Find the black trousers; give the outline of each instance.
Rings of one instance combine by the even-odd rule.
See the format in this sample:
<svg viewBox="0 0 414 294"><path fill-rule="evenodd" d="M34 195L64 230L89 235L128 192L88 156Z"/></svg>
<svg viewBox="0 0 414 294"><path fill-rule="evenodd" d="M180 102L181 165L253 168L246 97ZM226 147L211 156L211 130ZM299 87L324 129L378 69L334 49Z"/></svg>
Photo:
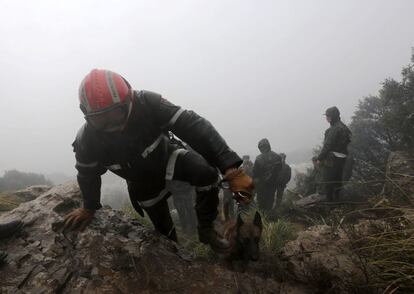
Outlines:
<svg viewBox="0 0 414 294"><path fill-rule="evenodd" d="M196 153L190 151L185 154L178 155L174 166L172 180L177 180L187 182L196 187L196 203L195 207L199 229L213 227L213 222L216 218L218 214L218 205L219 201L218 194L218 173L217 169L211 166L203 157ZM162 234L175 241L177 240L176 232L170 214L167 199L172 193L166 191L165 178L159 179L151 179L141 183L128 181L128 189L131 201L136 211L140 205L149 216L156 230ZM192 202L191 197L187 201Z"/></svg>
<svg viewBox="0 0 414 294"><path fill-rule="evenodd" d="M286 187L285 185L277 185L276 192L276 203L275 207L277 208L280 207L281 204L283 199L284 191Z"/></svg>
<svg viewBox="0 0 414 294"><path fill-rule="evenodd" d="M343 172L346 160L345 158L338 158L333 156L324 164L323 169L323 180L325 192L328 201L334 201L339 199L340 195L343 185Z"/></svg>
<svg viewBox="0 0 414 294"><path fill-rule="evenodd" d="M257 199L258 207L263 211L270 211L273 207L274 202L275 194L277 188L276 184L272 183L263 183L257 187Z"/></svg>

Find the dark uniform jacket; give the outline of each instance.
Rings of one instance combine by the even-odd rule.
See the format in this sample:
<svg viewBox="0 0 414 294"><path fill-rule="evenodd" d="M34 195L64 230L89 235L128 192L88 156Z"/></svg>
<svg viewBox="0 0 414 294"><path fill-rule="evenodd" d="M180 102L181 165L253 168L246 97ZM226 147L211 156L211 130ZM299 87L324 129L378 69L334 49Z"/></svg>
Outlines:
<svg viewBox="0 0 414 294"><path fill-rule="evenodd" d="M200 154L213 166L224 172L227 168L241 165L241 158L228 147L225 141L208 121L192 111L185 110L169 102L158 94L147 91L134 92L131 114L124 132L105 133L97 131L85 123L79 131L73 145L76 158L76 167L78 171L77 179L84 199L84 207L90 209L97 209L101 208L100 199L101 177L108 169L128 181L158 186L165 184L166 168L171 153L179 147L174 144L170 143L167 132L171 131L181 139L189 144L194 150Z"/></svg>
<svg viewBox="0 0 414 294"><path fill-rule="evenodd" d="M318 160L322 160L326 159L328 155L332 152L336 152L341 153L347 155L348 153L347 147L351 140L351 133L347 126L339 120L332 124L330 128L325 131L324 142L322 149L318 157Z"/></svg>
<svg viewBox="0 0 414 294"><path fill-rule="evenodd" d="M291 169L289 165L285 163L283 163L280 171L277 178L277 185L284 188L288 184L291 179Z"/></svg>
<svg viewBox="0 0 414 294"><path fill-rule="evenodd" d="M276 153L272 151L267 152L257 156L253 168L253 176L259 186L270 184L276 184L276 181L278 174L282 167L282 158Z"/></svg>

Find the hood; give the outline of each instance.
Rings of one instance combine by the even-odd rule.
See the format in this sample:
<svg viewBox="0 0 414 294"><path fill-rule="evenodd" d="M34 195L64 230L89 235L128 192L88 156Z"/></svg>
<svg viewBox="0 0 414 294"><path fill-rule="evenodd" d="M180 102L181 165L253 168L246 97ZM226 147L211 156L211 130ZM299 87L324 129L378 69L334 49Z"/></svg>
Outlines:
<svg viewBox="0 0 414 294"><path fill-rule="evenodd" d="M267 152L271 150L271 146L268 140L269 139L264 138L260 140L258 144L258 147L261 152Z"/></svg>

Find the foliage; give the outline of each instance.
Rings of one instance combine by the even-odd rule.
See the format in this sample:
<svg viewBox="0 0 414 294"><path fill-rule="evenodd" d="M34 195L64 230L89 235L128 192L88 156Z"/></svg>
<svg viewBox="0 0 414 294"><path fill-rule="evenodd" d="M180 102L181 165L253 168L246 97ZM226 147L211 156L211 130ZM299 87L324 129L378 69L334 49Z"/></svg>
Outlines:
<svg viewBox="0 0 414 294"><path fill-rule="evenodd" d="M367 182L374 183L371 185L365 185L366 193L374 194L379 192L381 186L377 182L383 180L385 167L388 156L391 151L414 149L414 54L413 52L412 63L402 69L402 78L400 82L392 79L386 79L383 83L378 95L374 96L369 96L360 101L354 114L350 127L353 134L352 142L350 146L350 151L356 159L356 163L354 167L354 178Z"/></svg>
<svg viewBox="0 0 414 294"><path fill-rule="evenodd" d="M269 213L266 213L262 211L259 211L260 215L261 215L263 228L261 239L261 249L265 255L277 256L283 247L287 242L296 238L296 227L289 221L284 219L276 216L282 214L282 209L286 211L286 208L280 208L276 211L273 211ZM256 209L250 209L247 213L246 219L248 218L253 219L256 212ZM284 201L283 204L285 206L290 206L292 201Z"/></svg>
<svg viewBox="0 0 414 294"><path fill-rule="evenodd" d="M315 193L311 191L316 191L316 184L313 180L312 173L314 169L312 168L306 168L308 169L304 172L298 172L295 177L295 184L296 184L295 188L295 192L302 196L306 196Z"/></svg>
<svg viewBox="0 0 414 294"><path fill-rule="evenodd" d="M52 182L45 178L45 176L41 174L20 172L16 170L9 170L4 172L4 176L0 180L0 191L12 191L22 189L30 186L37 185L52 185Z"/></svg>
<svg viewBox="0 0 414 294"><path fill-rule="evenodd" d="M382 190L385 179L385 168L390 152L395 151L414 149L414 52L410 64L401 70L402 77L400 82L393 79L387 79L383 82L378 94L365 97L359 103L349 126L353 135L349 150L355 160L351 181L353 185L352 194L364 195L366 197L376 195ZM304 174L298 174L296 178L296 192L302 195L308 195L315 190L315 181L312 169L308 169ZM314 149L314 154L319 153Z"/></svg>
<svg viewBox="0 0 414 294"><path fill-rule="evenodd" d="M148 228L153 229L153 226L151 221L149 217L146 213L144 213L144 217L138 214L130 203L126 203L122 206L121 211L123 212L128 216L139 221L144 227Z"/></svg>
<svg viewBox="0 0 414 294"><path fill-rule="evenodd" d="M202 260L213 261L217 260L218 258L217 254L212 250L210 246L199 242L198 237L197 235L185 235L181 233L178 237L179 241L180 244L194 256L194 258Z"/></svg>
<svg viewBox="0 0 414 294"><path fill-rule="evenodd" d="M14 199L9 195L5 193L0 193L0 213L4 211L9 211L15 208L19 205L20 202Z"/></svg>

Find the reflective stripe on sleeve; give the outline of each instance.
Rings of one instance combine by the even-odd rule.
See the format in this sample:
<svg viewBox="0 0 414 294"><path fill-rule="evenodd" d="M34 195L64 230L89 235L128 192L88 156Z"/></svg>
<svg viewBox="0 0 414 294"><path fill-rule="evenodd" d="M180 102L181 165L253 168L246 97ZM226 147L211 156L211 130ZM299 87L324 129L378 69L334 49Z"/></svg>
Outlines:
<svg viewBox="0 0 414 294"><path fill-rule="evenodd" d="M87 163L81 163L83 162L76 161L76 165L80 167L83 167L90 168L98 166L99 162L95 161L97 162Z"/></svg>
<svg viewBox="0 0 414 294"><path fill-rule="evenodd" d="M181 114L186 110L181 108L179 109L178 109L172 117L168 122L168 123L161 127L164 128L169 127L175 124L175 123L181 115Z"/></svg>

